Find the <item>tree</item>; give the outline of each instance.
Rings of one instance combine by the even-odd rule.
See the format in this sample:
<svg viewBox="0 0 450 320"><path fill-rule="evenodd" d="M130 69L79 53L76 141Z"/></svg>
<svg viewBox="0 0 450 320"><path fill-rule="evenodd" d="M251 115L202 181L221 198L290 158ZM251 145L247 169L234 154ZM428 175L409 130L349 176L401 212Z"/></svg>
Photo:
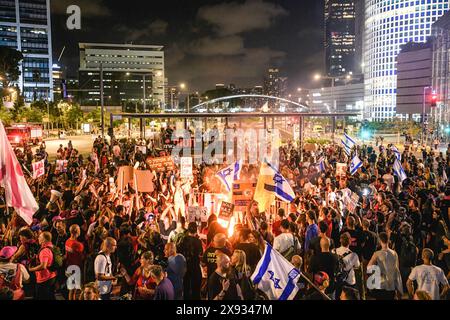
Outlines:
<svg viewBox="0 0 450 320"><path fill-rule="evenodd" d="M14 82L18 80L20 75L19 64L23 60L23 56L21 52L17 50L7 47L0 47L0 76L2 79L2 83L4 88L11 86L11 82Z"/></svg>
<svg viewBox="0 0 450 320"><path fill-rule="evenodd" d="M11 112L4 107L0 107L0 119L3 123L6 126L10 125L13 121L13 116L12 112Z"/></svg>
<svg viewBox="0 0 450 320"><path fill-rule="evenodd" d="M42 123L43 117L43 113L39 110L37 109L23 108L18 113L16 121L20 122L24 121L27 122L38 123Z"/></svg>
<svg viewBox="0 0 450 320"><path fill-rule="evenodd" d="M69 107L64 114L65 121L64 122L69 125L69 127L73 128L79 126L77 125L83 121L83 113L79 105L75 104Z"/></svg>

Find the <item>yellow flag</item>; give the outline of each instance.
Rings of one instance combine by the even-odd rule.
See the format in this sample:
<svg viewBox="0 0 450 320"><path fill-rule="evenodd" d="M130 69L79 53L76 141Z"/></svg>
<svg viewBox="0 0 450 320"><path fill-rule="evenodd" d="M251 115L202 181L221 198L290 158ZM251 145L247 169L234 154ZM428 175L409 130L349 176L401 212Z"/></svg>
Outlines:
<svg viewBox="0 0 450 320"><path fill-rule="evenodd" d="M274 202L275 198L274 194L265 190L264 186L267 182L267 184L272 184L274 175L273 174L273 169L272 171L264 161L261 165L256 188L254 196L254 200L258 202L259 212L263 212L269 209L270 205Z"/></svg>

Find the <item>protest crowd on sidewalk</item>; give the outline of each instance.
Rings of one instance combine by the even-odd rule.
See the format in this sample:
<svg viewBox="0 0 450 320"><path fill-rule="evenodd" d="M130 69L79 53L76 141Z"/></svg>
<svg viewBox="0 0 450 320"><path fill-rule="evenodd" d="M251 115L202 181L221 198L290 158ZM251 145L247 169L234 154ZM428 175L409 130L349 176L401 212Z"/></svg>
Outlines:
<svg viewBox="0 0 450 320"><path fill-rule="evenodd" d="M44 143L38 147L13 150L38 207L29 222L8 203L7 186L0 187L0 299L83 300L260 300L276 299L313 300L446 300L450 275L450 169L450 144L446 155L433 148L424 148L421 154L406 149L402 153L393 145L358 144L346 134L341 143L330 143L302 153L290 142L279 148L279 168L262 163L248 165L239 158L232 164L194 164L188 178L166 151L157 149L153 142L126 138L120 140L96 138L89 157L81 155L71 142L60 147L56 161L50 161ZM231 197L226 201L216 195L233 193L233 183L242 183L254 196L241 206ZM221 207L220 201L231 204L230 212ZM284 268L268 269L275 260ZM261 175L263 168L271 170L271 174ZM264 176L262 191L258 186Z"/></svg>

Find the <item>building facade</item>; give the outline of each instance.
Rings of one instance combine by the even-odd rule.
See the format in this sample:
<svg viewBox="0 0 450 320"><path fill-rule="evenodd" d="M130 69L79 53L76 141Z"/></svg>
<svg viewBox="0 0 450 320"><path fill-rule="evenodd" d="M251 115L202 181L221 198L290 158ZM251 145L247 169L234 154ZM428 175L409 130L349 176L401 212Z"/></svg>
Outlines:
<svg viewBox="0 0 450 320"><path fill-rule="evenodd" d="M365 104L364 117L369 120L379 121L396 118L397 69L396 58L400 50L400 46L409 42L426 42L431 33L431 25L449 9L449 0L406 0L402 1L394 0L381 1L377 0L365 0L364 60L365 94Z"/></svg>
<svg viewBox="0 0 450 320"><path fill-rule="evenodd" d="M424 117L430 113L431 108L430 97L433 93L432 82L432 43L430 41L426 43L409 43L403 46L397 57L397 109L396 111L398 115L406 116L410 119L420 120L423 114Z"/></svg>
<svg viewBox="0 0 450 320"><path fill-rule="evenodd" d="M0 0L0 46L10 47L22 52L24 58L20 66L20 70L21 74L18 80L17 85L20 89L26 101L41 100L53 100L52 58L52 48L50 10L50 0Z"/></svg>
<svg viewBox="0 0 450 320"><path fill-rule="evenodd" d="M287 78L280 75L279 69L275 68L269 68L264 78L264 82L263 89L265 95L279 97L285 97L287 89Z"/></svg>
<svg viewBox="0 0 450 320"><path fill-rule="evenodd" d="M111 106L125 106L129 104L139 106L133 109L142 112L165 108L165 79L163 46L118 44L84 43L79 43L80 55L79 86L81 93L81 104L86 105L100 105L100 66L103 70L104 104Z"/></svg>
<svg viewBox="0 0 450 320"><path fill-rule="evenodd" d="M355 0L325 0L325 62L327 75L335 77L344 75L350 72L356 73L360 71L356 67L356 61L355 57L356 49L356 11Z"/></svg>
<svg viewBox="0 0 450 320"><path fill-rule="evenodd" d="M314 89L310 89L308 95L308 103L307 104L310 108L311 112L323 112L325 113L334 112L333 107L335 100L336 102L336 112L362 112L360 117L362 120L362 113L364 105L364 83L360 82L361 83L352 83L331 87L327 87Z"/></svg>
<svg viewBox="0 0 450 320"><path fill-rule="evenodd" d="M450 69L449 65L450 57L450 12L448 12L443 16L434 24L432 29L433 41L433 56L432 79L432 86L436 93L438 100L437 107L432 110L432 122L439 128L442 126L447 126L450 122Z"/></svg>

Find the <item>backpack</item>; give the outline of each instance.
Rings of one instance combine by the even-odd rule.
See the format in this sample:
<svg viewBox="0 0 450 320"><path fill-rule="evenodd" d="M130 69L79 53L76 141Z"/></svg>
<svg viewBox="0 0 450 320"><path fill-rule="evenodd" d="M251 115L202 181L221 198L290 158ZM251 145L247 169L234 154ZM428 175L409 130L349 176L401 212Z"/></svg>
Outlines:
<svg viewBox="0 0 450 320"><path fill-rule="evenodd" d="M95 260L98 255L102 255L106 257L105 253L99 252L98 253L94 253L87 256L84 263L84 283L96 282L95 265Z"/></svg>
<svg viewBox="0 0 450 320"><path fill-rule="evenodd" d="M415 266L417 258L417 249L414 243L410 240L404 237L403 236L402 241L400 248L400 252L399 261L402 267L411 267Z"/></svg>
<svg viewBox="0 0 450 320"><path fill-rule="evenodd" d="M297 240L295 236L293 235L292 234L293 240L293 245L288 248L288 249L281 253L286 259L290 262L293 256L299 254L297 246Z"/></svg>
<svg viewBox="0 0 450 320"><path fill-rule="evenodd" d="M47 247L43 248L39 251L39 253L46 248L50 249L52 253L53 259L53 261L51 265L46 267L51 272L55 272L59 270L63 267L64 263L64 256L61 251L59 247L55 246L51 247Z"/></svg>
<svg viewBox="0 0 450 320"><path fill-rule="evenodd" d="M342 255L337 255L338 257L338 264L337 269L335 273L335 280L336 286L343 286L345 283L351 270L352 269L346 270L346 265L344 259L344 258L353 253L350 249L349 251Z"/></svg>
<svg viewBox="0 0 450 320"><path fill-rule="evenodd" d="M22 280L22 274L20 268L20 264L17 264L15 273L13 272L9 272L8 274L0 272L0 289L3 288L9 288L13 293L13 300L20 300L24 299L25 295L23 290L20 286L20 284Z"/></svg>

